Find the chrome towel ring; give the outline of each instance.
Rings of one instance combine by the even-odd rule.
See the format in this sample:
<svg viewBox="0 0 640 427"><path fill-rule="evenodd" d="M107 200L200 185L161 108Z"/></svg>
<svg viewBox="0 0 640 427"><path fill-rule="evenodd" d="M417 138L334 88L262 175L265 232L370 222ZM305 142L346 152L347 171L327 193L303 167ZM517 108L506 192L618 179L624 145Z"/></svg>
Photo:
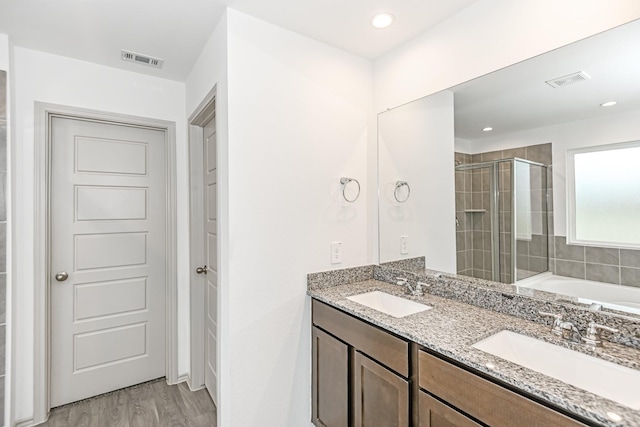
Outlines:
<svg viewBox="0 0 640 427"><path fill-rule="evenodd" d="M342 186L342 194L344 198L346 201L351 203L356 201L359 197L361 188L360 187L359 181L355 179L346 177L341 177L340 182ZM357 189L356 193L354 197L350 198L347 196L347 192L346 190L350 183L354 183L357 187Z"/></svg>
<svg viewBox="0 0 640 427"><path fill-rule="evenodd" d="M397 202L402 203L406 202L409 198L410 196L410 188L409 184L405 181L396 181L394 192L394 197ZM406 186L406 196L404 197L403 198L401 189Z"/></svg>

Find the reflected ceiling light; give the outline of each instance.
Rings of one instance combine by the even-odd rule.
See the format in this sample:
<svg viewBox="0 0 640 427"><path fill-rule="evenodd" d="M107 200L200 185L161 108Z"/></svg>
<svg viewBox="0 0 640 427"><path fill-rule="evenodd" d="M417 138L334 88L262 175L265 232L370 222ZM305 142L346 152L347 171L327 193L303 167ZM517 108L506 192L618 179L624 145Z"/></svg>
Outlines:
<svg viewBox="0 0 640 427"><path fill-rule="evenodd" d="M599 105L602 107L607 107L612 106L617 104L617 102L615 101L608 101L610 102L606 102Z"/></svg>
<svg viewBox="0 0 640 427"><path fill-rule="evenodd" d="M483 130L481 131L488 132L493 130L493 128L491 127L485 127L481 129Z"/></svg>
<svg viewBox="0 0 640 427"><path fill-rule="evenodd" d="M622 417L619 415L615 413L611 412L607 412L607 416L612 420L618 422L622 420Z"/></svg>
<svg viewBox="0 0 640 427"><path fill-rule="evenodd" d="M394 17L392 14L384 12L385 13L379 13L373 16L371 20L371 24L376 28L381 29L389 27L394 21Z"/></svg>

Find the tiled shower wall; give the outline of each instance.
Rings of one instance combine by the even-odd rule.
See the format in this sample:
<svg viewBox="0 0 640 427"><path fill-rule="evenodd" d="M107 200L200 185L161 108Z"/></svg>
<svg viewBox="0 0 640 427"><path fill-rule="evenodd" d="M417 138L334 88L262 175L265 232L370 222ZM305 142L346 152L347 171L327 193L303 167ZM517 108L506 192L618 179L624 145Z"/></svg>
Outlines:
<svg viewBox="0 0 640 427"><path fill-rule="evenodd" d="M491 229L489 209L490 201L490 177L488 169L475 169L477 170L456 171L456 218L458 222L456 237L457 273L479 278L491 279L492 256L491 245ZM500 227L500 248L501 282L512 283L511 270L512 255L510 250L511 230L511 166L505 163L499 166L500 211L499 215ZM552 156L551 143L476 154L455 153L455 161L466 164L484 162L515 157L545 164L552 164ZM524 276L547 271L547 252L548 244L546 236L541 231L532 235L531 241L518 241L517 246L518 267ZM544 192L540 190L540 174L537 168L532 168L531 174L533 219L541 211L544 201ZM552 180L549 167L547 178L551 201ZM552 224L553 210L550 204L547 222ZM542 230L545 225L543 219L540 224L534 224L534 229Z"/></svg>
<svg viewBox="0 0 640 427"><path fill-rule="evenodd" d="M7 183L7 148L6 81L6 72L0 70L0 425L3 425L4 415L5 366L6 314L6 258L7 236L6 181Z"/></svg>

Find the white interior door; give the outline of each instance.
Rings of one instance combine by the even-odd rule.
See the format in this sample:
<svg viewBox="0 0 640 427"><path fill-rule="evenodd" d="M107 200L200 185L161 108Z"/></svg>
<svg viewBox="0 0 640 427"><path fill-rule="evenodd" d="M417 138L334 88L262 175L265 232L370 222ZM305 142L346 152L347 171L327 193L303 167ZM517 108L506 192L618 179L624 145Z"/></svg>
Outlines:
<svg viewBox="0 0 640 427"><path fill-rule="evenodd" d="M217 360L216 356L217 346L217 297L218 293L217 240L217 151L215 116L204 127L204 166L205 222L204 227L206 236L205 241L205 256L207 272L205 276L206 287L205 318L205 385L213 400L217 405Z"/></svg>
<svg viewBox="0 0 640 427"><path fill-rule="evenodd" d="M165 132L160 130L67 118L53 117L51 125L50 261L51 331L51 407L57 406L156 378L165 376L165 353L166 219Z"/></svg>

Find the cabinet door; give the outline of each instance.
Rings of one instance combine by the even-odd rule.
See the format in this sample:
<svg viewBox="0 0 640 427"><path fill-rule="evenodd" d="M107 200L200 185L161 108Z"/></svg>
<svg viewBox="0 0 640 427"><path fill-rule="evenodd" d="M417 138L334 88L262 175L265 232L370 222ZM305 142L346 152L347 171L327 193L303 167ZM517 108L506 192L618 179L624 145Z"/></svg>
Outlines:
<svg viewBox="0 0 640 427"><path fill-rule="evenodd" d="M409 427L409 382L370 359L359 352L355 352L354 361L354 380L353 389L354 427Z"/></svg>
<svg viewBox="0 0 640 427"><path fill-rule="evenodd" d="M480 425L458 412L430 396L424 392L419 392L419 427L481 427Z"/></svg>
<svg viewBox="0 0 640 427"><path fill-rule="evenodd" d="M348 346L328 334L313 326L312 333L312 405L313 409L312 418L313 423L319 427L348 427L349 421L348 405L349 401L348 392L349 367L348 358Z"/></svg>

